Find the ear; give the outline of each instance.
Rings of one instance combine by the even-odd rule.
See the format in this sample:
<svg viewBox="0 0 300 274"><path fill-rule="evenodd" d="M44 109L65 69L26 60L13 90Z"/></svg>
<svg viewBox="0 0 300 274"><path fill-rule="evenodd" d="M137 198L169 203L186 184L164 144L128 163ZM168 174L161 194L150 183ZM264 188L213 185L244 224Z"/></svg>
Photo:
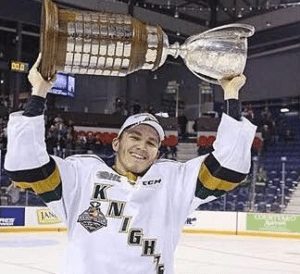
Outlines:
<svg viewBox="0 0 300 274"><path fill-rule="evenodd" d="M112 143L112 147L115 152L117 152L119 148L119 145L120 141L118 137L117 137L113 139Z"/></svg>

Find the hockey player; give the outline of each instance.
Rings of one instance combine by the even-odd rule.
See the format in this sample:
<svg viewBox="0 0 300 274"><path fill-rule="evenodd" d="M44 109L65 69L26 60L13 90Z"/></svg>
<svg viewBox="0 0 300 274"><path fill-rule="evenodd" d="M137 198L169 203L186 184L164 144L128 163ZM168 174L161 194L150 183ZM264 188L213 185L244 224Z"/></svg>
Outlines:
<svg viewBox="0 0 300 274"><path fill-rule="evenodd" d="M116 159L113 166L107 166L100 157L89 155L75 155L64 160L47 154L45 142L44 108L45 98L53 82L44 80L38 70L40 55L29 74L29 80L32 85L32 95L24 112L17 112L10 115L8 126L8 141L5 168L11 179L19 187L33 189L57 215L63 219L68 229L68 242L63 274L174 274L173 262L175 249L184 223L190 211L202 204L213 200L236 187L244 179L250 168L250 151L256 128L247 119L240 117L238 96L239 90L245 83L245 77L241 75L230 80L222 80L220 85L224 88L225 108L218 130L213 152L183 163L169 160L157 160L159 147L164 137L164 131L155 117L147 113L130 116L122 126L117 138L113 140L112 146L116 153Z"/></svg>

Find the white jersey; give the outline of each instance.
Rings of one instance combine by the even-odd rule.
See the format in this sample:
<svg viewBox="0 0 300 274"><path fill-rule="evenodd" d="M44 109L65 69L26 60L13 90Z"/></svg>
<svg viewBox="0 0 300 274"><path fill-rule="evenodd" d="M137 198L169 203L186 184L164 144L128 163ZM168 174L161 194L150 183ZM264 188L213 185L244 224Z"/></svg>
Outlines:
<svg viewBox="0 0 300 274"><path fill-rule="evenodd" d="M218 132L213 154L196 158L184 163L167 160L157 160L144 175L137 178L135 184L131 184L127 178L119 174L95 155L79 155L70 157L65 160L47 154L44 139L44 116L28 117L22 116L21 113L15 113L10 116L8 127L8 149L5 162L5 168L18 186L25 188L30 187L44 199L50 208L64 220L68 228L68 243L63 274L174 274L173 262L175 248L188 213L202 203L209 202L237 185L238 181L234 179L249 172L250 164L250 150L256 128L246 118L239 122L226 115L223 116ZM198 187L197 180L200 188L198 197L194 197Z"/></svg>

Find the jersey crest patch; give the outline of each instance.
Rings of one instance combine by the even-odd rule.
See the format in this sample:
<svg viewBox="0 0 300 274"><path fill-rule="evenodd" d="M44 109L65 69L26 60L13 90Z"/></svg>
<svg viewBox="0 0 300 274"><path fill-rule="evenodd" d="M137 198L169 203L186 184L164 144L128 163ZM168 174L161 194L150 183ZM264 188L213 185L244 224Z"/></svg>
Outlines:
<svg viewBox="0 0 300 274"><path fill-rule="evenodd" d="M105 216L101 211L100 207L101 203L93 201L94 202L90 202L90 204L89 208L80 214L78 219L77 222L79 222L87 231L91 233L102 228L102 227L107 226L107 220Z"/></svg>

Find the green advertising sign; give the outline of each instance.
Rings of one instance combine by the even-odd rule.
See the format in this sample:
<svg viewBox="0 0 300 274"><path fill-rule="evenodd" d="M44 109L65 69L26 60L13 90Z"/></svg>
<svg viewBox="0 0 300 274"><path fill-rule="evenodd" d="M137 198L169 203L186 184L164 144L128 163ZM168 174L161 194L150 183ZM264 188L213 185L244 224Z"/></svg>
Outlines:
<svg viewBox="0 0 300 274"><path fill-rule="evenodd" d="M291 232L300 233L300 215L280 214L275 214L255 213L249 213L247 214L246 225L246 229L249 230L261 231L282 232Z"/></svg>

